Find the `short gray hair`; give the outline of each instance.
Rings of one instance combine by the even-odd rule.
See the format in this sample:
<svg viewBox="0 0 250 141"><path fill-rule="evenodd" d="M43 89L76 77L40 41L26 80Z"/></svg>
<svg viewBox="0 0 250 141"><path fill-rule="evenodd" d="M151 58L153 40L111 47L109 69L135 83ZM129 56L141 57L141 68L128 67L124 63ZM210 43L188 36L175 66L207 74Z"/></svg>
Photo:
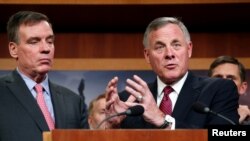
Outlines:
<svg viewBox="0 0 250 141"><path fill-rule="evenodd" d="M149 42L148 37L150 33L151 32L156 30L168 24L174 24L178 25L184 34L185 37L187 42L190 42L191 40L190 34L186 27L179 19L172 17L159 17L161 18L157 18L154 20L148 25L144 34L143 41L144 48L147 48L149 46Z"/></svg>

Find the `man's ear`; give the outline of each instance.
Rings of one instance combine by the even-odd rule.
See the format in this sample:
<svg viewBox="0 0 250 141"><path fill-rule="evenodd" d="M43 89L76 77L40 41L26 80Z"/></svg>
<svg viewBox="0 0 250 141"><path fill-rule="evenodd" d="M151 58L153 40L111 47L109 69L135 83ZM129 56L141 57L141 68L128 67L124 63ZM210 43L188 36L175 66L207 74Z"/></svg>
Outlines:
<svg viewBox="0 0 250 141"><path fill-rule="evenodd" d="M188 45L188 50L189 58L191 58L192 54L193 45L191 41L190 41Z"/></svg>
<svg viewBox="0 0 250 141"><path fill-rule="evenodd" d="M244 83L243 81L238 89L240 95L242 95L246 94L248 86L248 84L245 80Z"/></svg>
<svg viewBox="0 0 250 141"><path fill-rule="evenodd" d="M18 58L18 51L17 44L13 42L10 42L9 45L9 52L12 57L16 59Z"/></svg>
<svg viewBox="0 0 250 141"><path fill-rule="evenodd" d="M93 125L94 123L93 118L94 117L90 116L88 118L88 123L90 128L92 129L96 128L91 126L95 126Z"/></svg>
<svg viewBox="0 0 250 141"><path fill-rule="evenodd" d="M144 57L147 63L150 64L149 56L149 52L148 49L144 49Z"/></svg>

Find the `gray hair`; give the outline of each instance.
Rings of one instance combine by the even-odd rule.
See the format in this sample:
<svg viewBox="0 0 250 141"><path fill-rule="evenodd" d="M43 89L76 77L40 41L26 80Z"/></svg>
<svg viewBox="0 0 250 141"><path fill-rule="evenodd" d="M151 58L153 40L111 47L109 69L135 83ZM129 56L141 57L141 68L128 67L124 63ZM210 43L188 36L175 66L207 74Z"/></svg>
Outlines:
<svg viewBox="0 0 250 141"><path fill-rule="evenodd" d="M144 34L143 41L144 48L147 48L149 46L149 42L148 37L151 32L156 30L168 24L174 24L178 25L184 34L185 37L187 42L190 42L191 40L190 34L186 27L179 19L172 17L161 17L159 18L158 18L154 20L148 25Z"/></svg>

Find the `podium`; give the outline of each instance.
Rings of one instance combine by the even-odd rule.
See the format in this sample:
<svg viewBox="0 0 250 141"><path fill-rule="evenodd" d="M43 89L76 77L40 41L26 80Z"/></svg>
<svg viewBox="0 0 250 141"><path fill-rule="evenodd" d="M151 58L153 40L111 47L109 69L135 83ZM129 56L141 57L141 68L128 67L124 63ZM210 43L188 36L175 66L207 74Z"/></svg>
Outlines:
<svg viewBox="0 0 250 141"><path fill-rule="evenodd" d="M56 129L49 132L44 132L43 135L43 141L208 141L208 131L205 129L193 129L189 130L185 129L167 130L151 129L120 129L98 130L76 129Z"/></svg>

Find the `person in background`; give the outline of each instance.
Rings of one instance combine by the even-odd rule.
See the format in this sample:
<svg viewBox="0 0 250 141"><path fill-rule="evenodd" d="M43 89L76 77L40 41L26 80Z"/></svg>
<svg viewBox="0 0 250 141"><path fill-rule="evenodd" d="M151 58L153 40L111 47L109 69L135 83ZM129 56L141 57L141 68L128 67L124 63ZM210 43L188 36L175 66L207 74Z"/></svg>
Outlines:
<svg viewBox="0 0 250 141"><path fill-rule="evenodd" d="M117 89L118 79L116 76L108 82L105 92L106 94L106 116L111 115L125 111L130 107L137 105L143 106L145 111L142 116L121 116L110 119L108 122L111 128L142 128L147 129L152 128L165 129L188 128L205 128L210 125L223 125L238 124L239 116L237 112L238 104L238 99L237 88L233 81L222 79L217 79L206 77L195 76L189 69L189 61L192 55L193 46L191 40L189 32L183 23L176 18L170 17L162 17L154 20L149 24L144 34L143 44L144 46L144 56L146 61L152 68L156 75L156 80L152 83L148 83L135 74L132 79L127 79L126 82L125 91L119 94ZM211 114L202 114L193 109L193 105L198 102L202 103L212 110L221 114L229 118L232 122Z"/></svg>
<svg viewBox="0 0 250 141"><path fill-rule="evenodd" d="M88 118L88 122L90 129L97 129L97 127L106 117L105 114L105 107L106 103L105 94L102 94L100 95L96 98L90 102L88 111L89 113ZM103 123L98 129L105 129L106 127L105 123Z"/></svg>
<svg viewBox="0 0 250 141"><path fill-rule="evenodd" d="M53 64L55 47L54 46L55 36L52 29L52 25L47 16L41 13L30 11L19 11L11 16L7 24L7 31L9 43L8 45L10 56L16 60L16 68L10 73L0 78L0 141L42 141L42 132L49 131L56 129L82 128L85 123L83 121L83 113L88 111L83 111L83 102L81 97L70 90L54 83L49 78L48 73L51 69Z"/></svg>
<svg viewBox="0 0 250 141"><path fill-rule="evenodd" d="M244 67L242 63L241 63L235 58L231 56L221 56L217 58L211 63L208 73L208 76L213 77L227 79L233 80L236 85L238 89L238 94L241 96L245 94L247 90L248 84L246 80L246 72ZM250 124L249 118L250 116L250 110L248 106L249 105L241 105L240 103L238 110L239 116L240 114L239 123L242 124Z"/></svg>

